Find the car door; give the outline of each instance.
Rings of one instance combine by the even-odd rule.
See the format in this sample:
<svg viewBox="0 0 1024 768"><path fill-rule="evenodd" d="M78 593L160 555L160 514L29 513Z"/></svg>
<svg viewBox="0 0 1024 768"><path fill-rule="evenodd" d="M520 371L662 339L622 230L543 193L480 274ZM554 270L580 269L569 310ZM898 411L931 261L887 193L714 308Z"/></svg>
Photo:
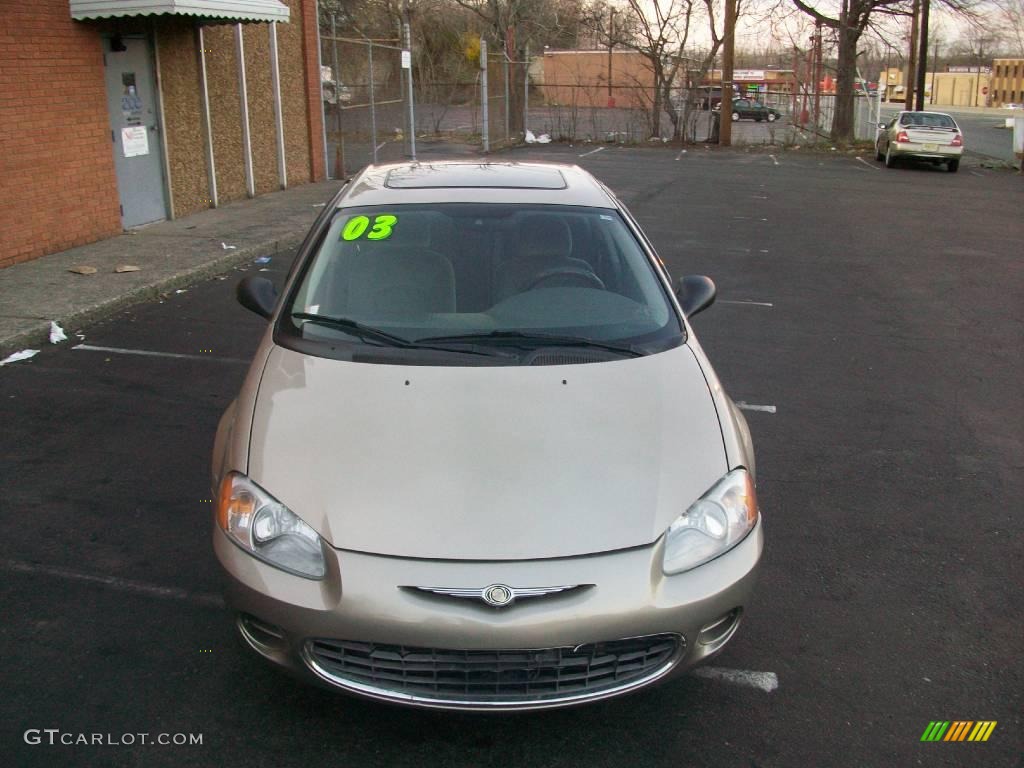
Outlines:
<svg viewBox="0 0 1024 768"><path fill-rule="evenodd" d="M738 99L733 101L733 112L738 114L741 119L750 117L750 102L744 99Z"/></svg>
<svg viewBox="0 0 1024 768"><path fill-rule="evenodd" d="M897 115L892 118L883 134L885 145L883 149L883 153L888 150L890 144L893 136L893 133L898 123L899 115Z"/></svg>

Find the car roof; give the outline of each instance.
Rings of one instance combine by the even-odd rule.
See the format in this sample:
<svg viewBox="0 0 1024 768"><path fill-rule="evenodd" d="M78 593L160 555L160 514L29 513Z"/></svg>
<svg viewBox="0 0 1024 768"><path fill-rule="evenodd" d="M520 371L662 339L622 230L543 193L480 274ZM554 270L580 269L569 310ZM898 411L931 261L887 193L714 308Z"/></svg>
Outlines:
<svg viewBox="0 0 1024 768"><path fill-rule="evenodd" d="M463 202L482 203L528 203L610 208L617 207L614 198L594 177L578 166L569 164L525 162L474 162L463 160L408 162L369 166L352 179L339 202L339 207L425 203Z"/></svg>

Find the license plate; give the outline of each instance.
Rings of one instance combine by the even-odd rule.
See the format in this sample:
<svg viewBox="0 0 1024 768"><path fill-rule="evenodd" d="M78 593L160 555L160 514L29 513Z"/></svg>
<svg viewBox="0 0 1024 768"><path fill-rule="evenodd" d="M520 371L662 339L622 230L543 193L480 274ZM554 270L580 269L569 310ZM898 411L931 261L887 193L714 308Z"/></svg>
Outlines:
<svg viewBox="0 0 1024 768"><path fill-rule="evenodd" d="M938 151L938 145L933 143L925 143L923 148L927 151Z"/></svg>

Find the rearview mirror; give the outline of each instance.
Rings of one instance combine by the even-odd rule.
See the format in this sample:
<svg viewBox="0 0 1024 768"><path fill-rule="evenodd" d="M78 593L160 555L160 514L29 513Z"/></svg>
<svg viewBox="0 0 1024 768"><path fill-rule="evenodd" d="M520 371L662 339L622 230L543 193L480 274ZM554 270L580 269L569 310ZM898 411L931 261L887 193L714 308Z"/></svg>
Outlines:
<svg viewBox="0 0 1024 768"><path fill-rule="evenodd" d="M266 278L254 276L248 276L239 282L236 291L237 299L242 306L265 318L271 318L277 299L277 292L272 282Z"/></svg>
<svg viewBox="0 0 1024 768"><path fill-rule="evenodd" d="M712 305L716 296L716 286L710 278L702 275L688 275L680 278L676 290L676 295L680 303L685 316L689 318Z"/></svg>

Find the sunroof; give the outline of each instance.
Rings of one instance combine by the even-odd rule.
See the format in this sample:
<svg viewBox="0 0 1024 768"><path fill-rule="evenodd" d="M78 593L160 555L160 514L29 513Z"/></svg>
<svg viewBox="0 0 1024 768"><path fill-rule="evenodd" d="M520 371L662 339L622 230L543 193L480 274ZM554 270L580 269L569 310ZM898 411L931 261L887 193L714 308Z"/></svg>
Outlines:
<svg viewBox="0 0 1024 768"><path fill-rule="evenodd" d="M460 163L439 165L423 164L389 171L385 184L388 188L401 189L457 188L506 188L558 190L567 188L564 177L558 169L533 166L523 166L512 164L483 164Z"/></svg>

